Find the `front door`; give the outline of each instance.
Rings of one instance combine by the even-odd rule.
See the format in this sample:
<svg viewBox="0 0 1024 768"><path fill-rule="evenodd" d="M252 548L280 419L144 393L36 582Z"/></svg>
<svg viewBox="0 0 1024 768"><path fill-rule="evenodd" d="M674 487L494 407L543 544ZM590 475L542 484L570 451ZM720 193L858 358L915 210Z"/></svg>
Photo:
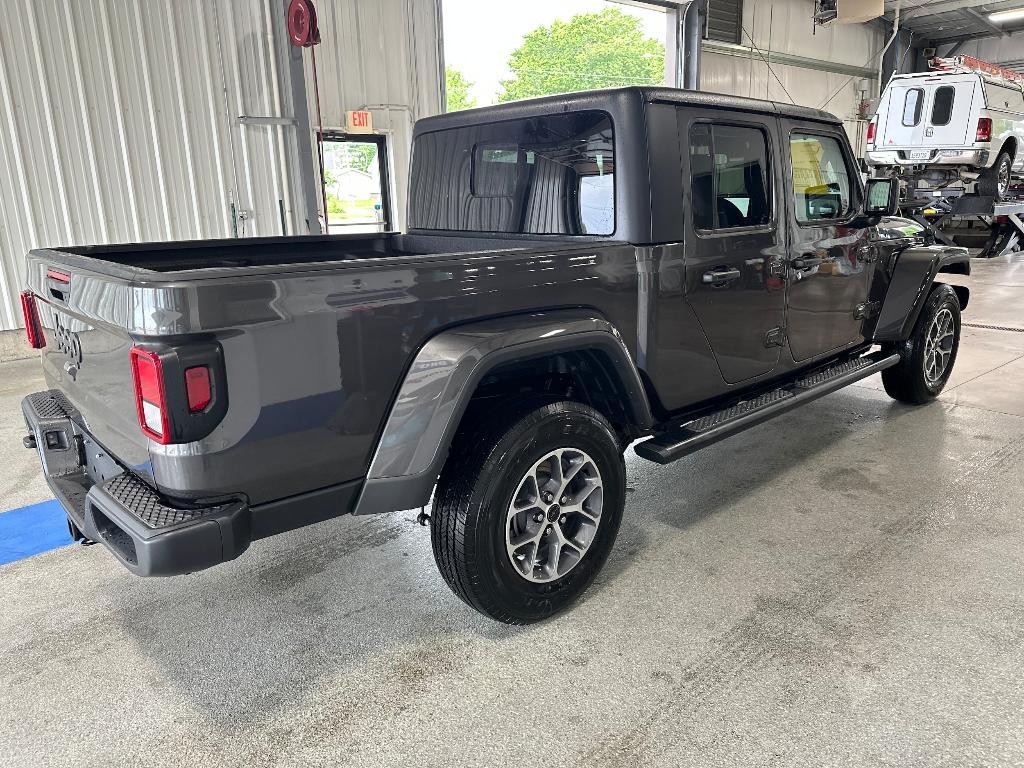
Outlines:
<svg viewBox="0 0 1024 768"><path fill-rule="evenodd" d="M685 252L686 296L712 349L725 382L733 384L767 374L775 368L780 358L785 314L784 254L776 208L777 190L783 189L773 159L777 122L772 118L725 122L698 111L679 110L680 142L688 150L688 171L690 191Z"/></svg>
<svg viewBox="0 0 1024 768"><path fill-rule="evenodd" d="M789 183L787 196L790 222L787 328L790 348L796 361L805 361L863 341L862 320L873 311L867 301L876 255L869 241L867 228L850 226L859 208L861 192L855 164L841 133L815 124L783 120Z"/></svg>

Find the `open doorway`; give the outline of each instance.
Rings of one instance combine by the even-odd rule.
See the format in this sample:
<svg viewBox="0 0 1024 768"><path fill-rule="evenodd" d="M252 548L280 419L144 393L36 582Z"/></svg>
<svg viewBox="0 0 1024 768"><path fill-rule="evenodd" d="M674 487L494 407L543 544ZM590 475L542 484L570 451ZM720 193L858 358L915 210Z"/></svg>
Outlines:
<svg viewBox="0 0 1024 768"><path fill-rule="evenodd" d="M348 134L338 131L325 131L322 136L323 164L323 197L327 208L324 230L327 234L381 232L393 229L393 219L390 190L386 140L384 136L365 134Z"/></svg>

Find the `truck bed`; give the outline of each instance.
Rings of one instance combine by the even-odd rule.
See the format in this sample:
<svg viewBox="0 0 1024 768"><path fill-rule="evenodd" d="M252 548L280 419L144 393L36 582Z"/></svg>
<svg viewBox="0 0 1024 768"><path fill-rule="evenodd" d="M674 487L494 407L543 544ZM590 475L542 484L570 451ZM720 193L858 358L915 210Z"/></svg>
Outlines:
<svg viewBox="0 0 1024 768"><path fill-rule="evenodd" d="M507 252L541 245L539 241L506 236L490 238L456 235L446 236L382 233L371 234L279 237L182 241L173 242L62 247L50 249L59 253L72 254L132 268L157 272L292 265L402 256L472 253L499 250ZM102 264L92 265L92 269L103 272Z"/></svg>

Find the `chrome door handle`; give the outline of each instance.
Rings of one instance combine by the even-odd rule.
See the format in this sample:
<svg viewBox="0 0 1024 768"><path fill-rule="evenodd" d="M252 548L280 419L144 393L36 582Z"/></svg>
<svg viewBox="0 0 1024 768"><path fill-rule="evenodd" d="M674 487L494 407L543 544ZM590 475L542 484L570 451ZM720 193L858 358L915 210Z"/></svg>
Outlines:
<svg viewBox="0 0 1024 768"><path fill-rule="evenodd" d="M729 269L718 269L705 272L702 277L703 284L722 284L740 279L741 277L741 270L734 268Z"/></svg>
<svg viewBox="0 0 1024 768"><path fill-rule="evenodd" d="M825 261L821 257L809 255L808 255L792 260L792 267L797 270L803 271L808 270L820 265Z"/></svg>

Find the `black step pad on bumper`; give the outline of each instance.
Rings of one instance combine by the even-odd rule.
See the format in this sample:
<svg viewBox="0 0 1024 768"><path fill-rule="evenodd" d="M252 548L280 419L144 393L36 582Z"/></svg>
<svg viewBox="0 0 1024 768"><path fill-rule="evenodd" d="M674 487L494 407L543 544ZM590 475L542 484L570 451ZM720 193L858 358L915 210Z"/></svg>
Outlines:
<svg viewBox="0 0 1024 768"><path fill-rule="evenodd" d="M106 545L122 564L134 573L147 576L184 574L203 569L234 558L244 552L250 542L250 510L244 502L235 500L207 505L180 505L161 498L152 488L123 466L108 458L102 470L87 465L86 454L107 453L91 449L97 445L81 424L79 414L59 390L33 393L22 400L22 409L31 439L25 443L38 449L47 483L75 526L88 538Z"/></svg>
<svg viewBox="0 0 1024 768"><path fill-rule="evenodd" d="M152 576L190 573L233 559L245 551L251 540L249 508L242 501L234 501L210 506L186 508L168 505L146 484L129 472L91 487L86 498L84 531L87 537L104 543L127 568L138 575Z"/></svg>

